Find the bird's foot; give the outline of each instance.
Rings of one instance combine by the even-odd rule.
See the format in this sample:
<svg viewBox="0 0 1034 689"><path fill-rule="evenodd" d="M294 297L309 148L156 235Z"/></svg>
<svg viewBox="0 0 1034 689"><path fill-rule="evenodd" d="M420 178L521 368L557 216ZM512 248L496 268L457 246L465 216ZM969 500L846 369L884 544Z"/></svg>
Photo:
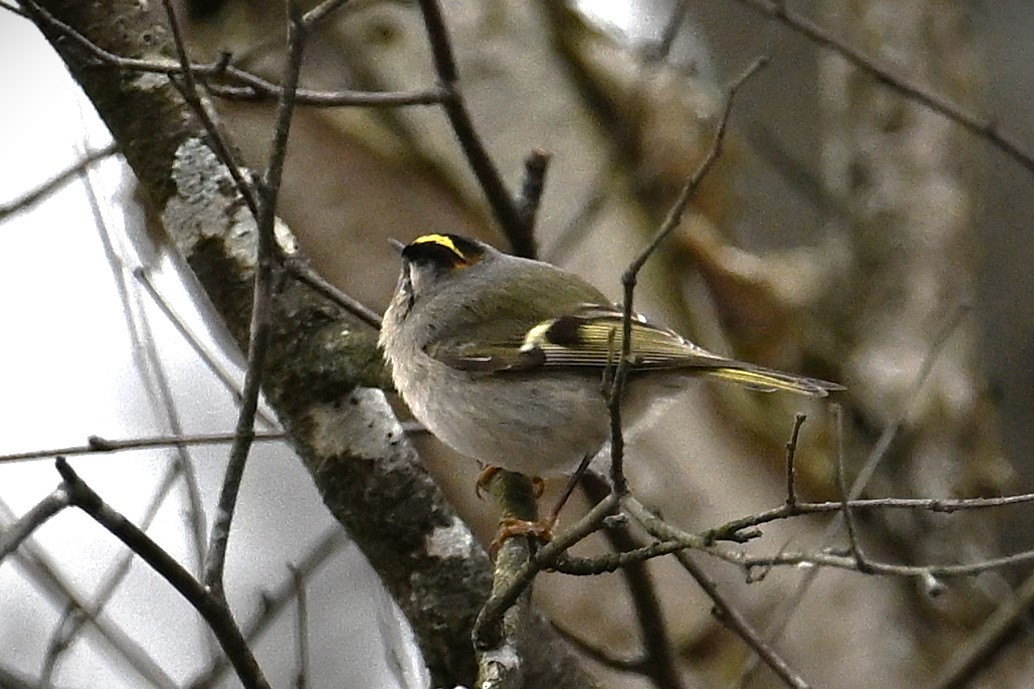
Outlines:
<svg viewBox="0 0 1034 689"><path fill-rule="evenodd" d="M475 493L479 499L483 499L482 491L487 491L490 484L493 479L498 472L503 471L501 467L490 465L486 465L480 474L475 484ZM545 489L545 481L540 477L530 477L532 484L532 494L534 499L541 497Z"/></svg>
<svg viewBox="0 0 1034 689"><path fill-rule="evenodd" d="M509 517L501 520L497 533L490 545L490 554L493 559L501 546L505 541L515 537L525 536L547 544L552 538L552 529L555 524L555 518L550 518L534 521L530 521Z"/></svg>

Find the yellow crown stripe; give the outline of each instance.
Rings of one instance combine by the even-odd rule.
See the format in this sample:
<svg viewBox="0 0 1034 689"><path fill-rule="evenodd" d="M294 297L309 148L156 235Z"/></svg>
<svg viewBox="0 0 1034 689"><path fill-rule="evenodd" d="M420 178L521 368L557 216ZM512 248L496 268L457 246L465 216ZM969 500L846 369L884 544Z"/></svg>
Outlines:
<svg viewBox="0 0 1034 689"><path fill-rule="evenodd" d="M452 239L446 235L438 234L430 234L417 237L411 244L423 244L428 243L437 244L445 247L454 253L462 260L466 261L467 257L457 247Z"/></svg>

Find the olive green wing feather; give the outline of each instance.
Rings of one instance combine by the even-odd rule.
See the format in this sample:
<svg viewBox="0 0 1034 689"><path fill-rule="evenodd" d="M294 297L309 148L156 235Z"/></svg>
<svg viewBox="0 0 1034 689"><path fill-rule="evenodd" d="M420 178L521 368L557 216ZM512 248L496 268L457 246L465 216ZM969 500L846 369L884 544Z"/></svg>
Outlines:
<svg viewBox="0 0 1034 689"><path fill-rule="evenodd" d="M623 337L622 313L614 307L595 304L582 304L572 313L533 324L525 331L523 338L495 342L438 344L427 352L452 367L473 372L494 373L508 371L525 371L543 368L578 368L603 369L617 364L621 354ZM698 346L670 330L655 325L636 315L631 324L631 364L633 372L656 370L678 370L690 374L704 375L738 383L759 391L783 390L821 397L843 387L833 383L772 370L720 356Z"/></svg>

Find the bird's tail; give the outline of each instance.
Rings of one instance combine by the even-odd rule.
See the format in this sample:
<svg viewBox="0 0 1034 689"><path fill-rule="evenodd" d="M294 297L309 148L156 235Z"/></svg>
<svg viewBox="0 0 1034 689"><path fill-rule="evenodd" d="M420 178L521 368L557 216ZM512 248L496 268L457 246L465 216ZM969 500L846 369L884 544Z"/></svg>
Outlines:
<svg viewBox="0 0 1034 689"><path fill-rule="evenodd" d="M819 397L826 397L830 392L845 389L842 385L818 379L805 377L743 363L742 367L716 367L702 371L704 375L739 384L758 391L771 392L778 390Z"/></svg>

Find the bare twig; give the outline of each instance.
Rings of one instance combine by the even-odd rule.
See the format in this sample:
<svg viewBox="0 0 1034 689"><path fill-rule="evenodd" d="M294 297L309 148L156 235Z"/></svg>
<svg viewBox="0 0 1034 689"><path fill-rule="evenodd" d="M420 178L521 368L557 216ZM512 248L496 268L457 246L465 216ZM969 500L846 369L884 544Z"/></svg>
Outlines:
<svg viewBox="0 0 1034 689"><path fill-rule="evenodd" d="M613 570L630 562L644 560L689 549L700 550L714 557L747 569L794 565L810 565L863 572L853 551L846 555L839 551L828 549L811 552L792 552L781 549L777 554L769 556L752 555L745 551L716 546L711 532L693 535L655 517L649 525L650 533L661 540L633 551L593 558L568 558L565 562L555 565L557 569L582 574L597 574ZM1034 561L1034 549L1002 557L964 564L950 564L902 565L866 559L864 573L886 575L920 579L924 583L937 578L967 576ZM635 519L640 520L648 514L630 495L621 502L634 503L633 507L626 507ZM843 511L844 502L827 503L837 511Z"/></svg>
<svg viewBox="0 0 1034 689"><path fill-rule="evenodd" d="M258 218L259 204L253 185L238 160L234 149L226 139L198 89L194 73L192 69L179 21L171 0L162 0L176 49L180 67L179 80L169 75L171 83L177 88L186 103L199 119L208 137L213 151L226 168L234 182L238 192L254 217ZM87 44L91 44L89 40L81 36L81 40ZM69 31L75 32L71 27L67 27Z"/></svg>
<svg viewBox="0 0 1034 689"><path fill-rule="evenodd" d="M892 441L912 408L950 336L959 325L969 309L968 302L961 302L948 311L941 328L935 336L900 407L889 424L884 429L852 484L847 498L850 509L865 509L863 503L872 501L857 501L889 449ZM821 570L817 568L806 573L794 590L773 617L773 622L766 631L766 638L773 640L777 638L788 623L793 610L799 605ZM830 523L823 536L823 542L828 543L834 538L842 524L838 518ZM747 660L736 686L744 686L754 666L752 660ZM919 500L916 504L926 502L929 509L939 510L940 500L926 501ZM895 504L900 507L912 508L908 501L896 499ZM977 501L972 507L985 506L983 501ZM925 580L931 575L927 573L918 575Z"/></svg>
<svg viewBox="0 0 1034 689"><path fill-rule="evenodd" d="M294 598L296 593L293 575L285 578L273 588L261 594L262 606L250 619L241 625L245 639L250 644L259 639L270 627L277 617ZM294 569L304 577L309 577L350 541L339 525L335 524L326 529L306 554L295 564ZM220 683L230 667L228 659L221 657L216 659L212 665L184 685L190 689L208 689Z"/></svg>
<svg viewBox="0 0 1034 689"><path fill-rule="evenodd" d="M742 4L772 18L821 47L831 50L855 67L865 72L886 86L936 112L959 125L972 134L987 142L1017 162L1030 172L1034 173L1034 157L1012 136L1001 131L994 120L980 118L935 91L894 72L864 53L833 36L830 32L802 15L792 11L784 0L736 0Z"/></svg>
<svg viewBox="0 0 1034 689"><path fill-rule="evenodd" d="M290 569L295 598L295 657L296 669L294 685L298 689L305 689L311 676L310 664L308 611L305 579L303 573L296 567L292 565Z"/></svg>
<svg viewBox="0 0 1034 689"><path fill-rule="evenodd" d="M679 225L684 213L700 184L720 157L724 140L736 94L749 78L768 63L768 58L763 56L756 59L731 82L726 91L726 100L710 147L704 159L683 186L678 197L650 242L630 265L622 279L623 285L630 281L634 288L636 276L647 260Z"/></svg>
<svg viewBox="0 0 1034 689"><path fill-rule="evenodd" d="M786 494L785 505L792 510L797 504L797 499L795 485L795 478L796 474L795 461L800 429L806 419L806 415L798 413L795 418L790 440L786 444Z"/></svg>
<svg viewBox="0 0 1034 689"><path fill-rule="evenodd" d="M624 443L621 430L620 405L625 378L631 355L631 336L634 294L639 272L647 260L679 225L690 200L721 154L723 143L736 93L748 79L767 63L767 58L761 57L752 62L728 87L726 100L711 145L705 158L684 184L678 197L650 242L632 262L624 272L621 279L624 293L621 356L611 382L608 397L611 419L612 471L613 490L621 494L627 489L622 468Z"/></svg>
<svg viewBox="0 0 1034 689"><path fill-rule="evenodd" d="M1034 602L1034 573L1027 577L1013 594L1004 598L1002 603L981 626L968 642L957 647L928 689L965 689L979 672L987 667L994 656L1000 650L1012 631L1029 615Z"/></svg>
<svg viewBox="0 0 1034 689"><path fill-rule="evenodd" d="M298 83L306 33L296 6L289 2L288 43L289 58L285 70L285 85L283 95L279 102L269 164L258 189L257 240L257 266L255 271L247 366L241 407L236 426L236 437L232 446L212 527L204 570L204 580L209 589L222 596L223 590L223 571L230 528L244 469L254 435L254 423L269 341L276 255L276 242L274 234L276 202L280 187L294 105L293 95ZM170 9L170 21L176 21Z"/></svg>
<svg viewBox="0 0 1034 689"><path fill-rule="evenodd" d="M846 209L841 201L835 198L824 186L818 175L809 164L802 159L790 153L785 145L765 122L753 121L746 125L745 138L757 155L774 170L779 177L806 202L821 213L822 217L839 219L846 216Z"/></svg>
<svg viewBox="0 0 1034 689"><path fill-rule="evenodd" d="M969 302L963 301L949 309L944 319L943 324L931 343L928 351L921 364L901 406L890 424L885 427L872 451L850 487L849 499L855 499L862 494L890 447L891 443L913 407L944 347L951 336L971 309Z"/></svg>
<svg viewBox="0 0 1034 689"><path fill-rule="evenodd" d="M101 499L72 469L64 458L59 457L55 463L70 497L71 504L81 509L121 541L175 588L204 618L233 664L244 686L250 689L269 689L269 686L224 601L194 579L177 561L139 529Z"/></svg>
<svg viewBox="0 0 1034 689"><path fill-rule="evenodd" d="M306 11L298 18L298 22L302 30L308 32L314 29L320 23L347 4L351 0L325 0L318 5Z"/></svg>
<svg viewBox="0 0 1034 689"><path fill-rule="evenodd" d="M848 500L846 504L852 511L867 510L906 509L950 514L957 511L996 508L1034 502L1034 493L987 498L955 498L951 499L929 498L896 498L892 497ZM730 521L704 533L710 541L732 540L738 542L743 541L736 535L745 530L771 522L797 516L812 514L827 514L842 511L845 503L840 501L815 503L797 502L792 507L785 505Z"/></svg>
<svg viewBox="0 0 1034 689"><path fill-rule="evenodd" d="M15 200L0 206L0 221L4 220L9 216L37 203L80 174L93 164L117 153L117 146L113 143L96 151L89 152L73 165L37 187L32 191Z"/></svg>
<svg viewBox="0 0 1034 689"><path fill-rule="evenodd" d="M650 670L650 661L646 656L630 659L616 658L603 649L576 635L560 627L554 621L553 626L561 636L583 653L602 666L618 671L646 675Z"/></svg>
<svg viewBox="0 0 1034 689"><path fill-rule="evenodd" d="M207 349L152 281L149 268L138 266L133 271L133 276L144 288L155 304L188 345L233 397L238 404L242 398L242 393L237 383L228 372ZM279 423L260 407L255 413L269 428L276 428Z"/></svg>
<svg viewBox="0 0 1034 689"><path fill-rule="evenodd" d="M719 620L742 639L787 686L797 689L807 689L808 684L772 647L743 615L725 597L718 588L716 583L694 562L689 553L684 550L675 550L674 554L681 564L715 605L715 613ZM679 531L651 513L630 495L625 495L621 501L622 507L654 537L664 539L682 535Z"/></svg>
<svg viewBox="0 0 1034 689"><path fill-rule="evenodd" d="M630 551L590 558L565 557L550 565L558 571L578 575L595 575L615 571L630 564L688 550L700 550L716 558L741 567L748 572L748 580L758 580L749 573L758 568L768 570L778 567L810 565L816 568L825 567L858 572L862 571L853 552L845 555L842 551L795 552L781 549L774 555L752 555L744 551L705 545L701 536L687 533L667 525L672 530L670 537ZM1034 562L1034 550L1028 550L1001 557L963 564L902 565L866 559L865 568L867 574L913 578L925 585L941 578L964 577Z"/></svg>
<svg viewBox="0 0 1034 689"><path fill-rule="evenodd" d="M574 525L561 533L537 551L534 557L516 572L512 573L505 587L495 591L480 611L474 626L472 635L476 648L494 648L498 640L498 626L504 612L510 608L540 570L553 565L561 553L599 528L603 521L617 507L617 498L611 493L605 500L600 502Z"/></svg>
<svg viewBox="0 0 1034 689"><path fill-rule="evenodd" d="M154 412L173 435L183 435L183 428L172 388L150 327L150 323L139 293L130 277L130 273L124 253L116 249L115 240L105 219L88 170L84 170L81 174L107 263L114 278L117 292L122 306L134 359L141 380L149 393ZM163 482L171 490L171 480L177 476L183 477L186 490L186 509L194 553L199 567L204 558L205 518L196 471L188 448L182 445L170 447L174 454L173 466ZM165 499L159 489L154 509ZM121 577L113 579L112 591Z"/></svg>
<svg viewBox="0 0 1034 689"><path fill-rule="evenodd" d="M522 222L522 231L526 236L520 242L530 246L529 258L537 258L537 244L534 238L534 226L544 187L546 175L551 158L551 153L542 149L534 149L525 160L525 173L521 189L516 201L517 209Z"/></svg>
<svg viewBox="0 0 1034 689"><path fill-rule="evenodd" d="M678 689L685 686L677 667L673 651L674 645L669 635L663 609L658 598L655 583L645 563L632 563L621 569L635 610L643 646L643 654L636 670L650 678L659 689ZM618 553L636 548L640 543L625 525L606 528L602 532L614 551ZM593 504L605 499L611 489L604 479L592 472L586 472L581 484Z"/></svg>
<svg viewBox="0 0 1034 689"><path fill-rule="evenodd" d="M447 29L443 21L439 0L418 0L431 47L434 65L443 95L441 102L456 137L500 227L509 240L514 254L530 257L535 254L534 244L527 244L528 235L522 231L523 224L520 212L474 126L458 85L459 77Z"/></svg>
<svg viewBox="0 0 1034 689"><path fill-rule="evenodd" d="M133 561L134 555L130 550L120 555L116 563L105 576L103 582L93 595L88 609L82 608L76 600L69 600L63 612L61 619L54 629L47 646L41 672L44 686L48 686L62 654L71 647L76 637L86 624L100 617L121 583L128 574ZM182 472L180 463L174 461L167 466L140 522L141 531L147 532Z"/></svg>
<svg viewBox="0 0 1034 689"><path fill-rule="evenodd" d="M39 502L12 525L0 532L0 562L17 549L23 541L45 522L70 504L70 498L64 487L60 487Z"/></svg>
<svg viewBox="0 0 1034 689"><path fill-rule="evenodd" d="M836 431L837 442L834 465L836 481L842 508L840 514L846 526L851 553L860 572L871 573L858 538L853 512L850 506L844 466L844 456L843 413L841 405L834 403L832 409Z"/></svg>
<svg viewBox="0 0 1034 689"><path fill-rule="evenodd" d="M372 327L379 330L381 326L381 316L375 311L339 289L316 272L305 259L294 256L285 256L283 260L284 269L292 276L310 287L323 296L337 304L349 313Z"/></svg>
<svg viewBox="0 0 1034 689"><path fill-rule="evenodd" d="M931 579L971 576L986 572L1034 562L1034 549L996 558L990 558L971 563L955 564L902 565L866 559L866 573L917 579L923 584ZM743 552L710 547L706 552L725 561L736 564L748 569L762 567L810 565L860 572L855 554L844 555L838 552L824 551L807 553L799 552L781 552L772 556L753 556Z"/></svg>
<svg viewBox="0 0 1034 689"><path fill-rule="evenodd" d="M108 645L114 656L124 660L142 681L158 689L177 689L178 685L131 635L110 618L95 615L92 605L81 598L52 561L46 552L39 548L31 538L23 541L21 546L12 556L12 561L22 569L27 580L31 581L53 607L72 609L89 624L100 639ZM3 520L13 519L13 514L8 506L0 499L0 514Z"/></svg>
<svg viewBox="0 0 1034 689"><path fill-rule="evenodd" d="M226 55L212 63L194 63L182 60L128 58L105 50L67 24L59 20L32 0L25 0L25 4L32 9L32 18L42 22L65 36L95 61L129 72L160 74L173 78L185 78L189 72L195 82L202 81L210 94L231 100L281 100L285 88L230 63L232 55ZM440 87L396 92L370 92L344 89L332 91L297 89L295 104L322 107L391 107L436 105L442 103L445 93ZM191 98L191 106L196 109L199 98L196 89ZM212 121L207 118L206 128ZM227 80L229 84L215 80Z"/></svg>
<svg viewBox="0 0 1034 689"><path fill-rule="evenodd" d="M324 91L309 89L298 89L296 96L296 105L330 108L328 107L369 107L373 108L438 105L443 102L445 95L442 89L436 88L409 91L389 92L378 92L347 90ZM259 77L234 68L227 68L227 74L235 76L238 80L248 85L235 86L205 81L206 87L209 93L228 100L253 101L265 101L279 99L282 95L283 89L278 85L267 82ZM205 70L205 66L195 66L195 69Z"/></svg>
<svg viewBox="0 0 1034 689"><path fill-rule="evenodd" d="M23 9L4 0L0 0L0 8L13 14L27 18L31 18L29 14Z"/></svg>
<svg viewBox="0 0 1034 689"><path fill-rule="evenodd" d="M173 435L182 435L183 429L172 388L150 327L148 316L127 264L126 252L116 247L117 239L113 234L101 206L89 169L83 169L80 174L98 233L122 309L134 364L148 395L153 412ZM144 517L143 528L148 528L178 478L182 477L185 487L187 521L190 527L188 531L196 562L200 565L204 558L205 517L196 472L189 451L184 445L169 447L173 454L172 465L167 467ZM47 682L61 655L71 644L82 628L85 620L83 615L77 614L74 606L70 606L51 636L41 674ZM99 615L128 572L132 557L126 556L116 565L93 601L92 615Z"/></svg>
<svg viewBox="0 0 1034 689"><path fill-rule="evenodd" d="M69 456L138 450L143 449L175 447L179 445L192 446L217 445L231 443L234 437L232 432L214 434L153 436L118 440L111 440L96 436L90 436L86 445L64 447L0 455L0 464L31 460L52 458L58 455ZM266 442L282 442L286 437L284 432L256 432L255 441Z"/></svg>

